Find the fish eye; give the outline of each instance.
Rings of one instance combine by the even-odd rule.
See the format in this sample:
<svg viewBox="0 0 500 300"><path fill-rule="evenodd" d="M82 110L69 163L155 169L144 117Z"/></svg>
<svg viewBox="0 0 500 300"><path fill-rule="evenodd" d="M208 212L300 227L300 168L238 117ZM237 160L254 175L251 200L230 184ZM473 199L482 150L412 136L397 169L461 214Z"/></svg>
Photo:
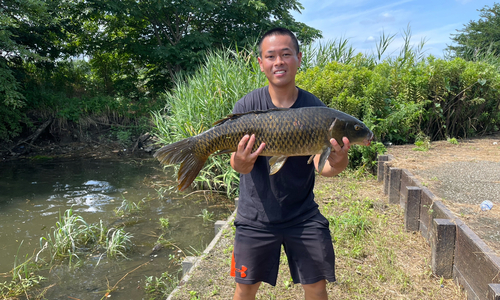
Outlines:
<svg viewBox="0 0 500 300"><path fill-rule="evenodd" d="M361 129L361 126L357 124L355 126L354 124L354 129L357 131Z"/></svg>

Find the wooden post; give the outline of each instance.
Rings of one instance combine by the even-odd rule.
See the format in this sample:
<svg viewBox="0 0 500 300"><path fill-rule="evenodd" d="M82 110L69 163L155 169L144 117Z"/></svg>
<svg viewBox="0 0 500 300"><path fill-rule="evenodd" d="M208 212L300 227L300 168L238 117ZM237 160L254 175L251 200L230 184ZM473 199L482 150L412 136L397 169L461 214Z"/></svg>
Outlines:
<svg viewBox="0 0 500 300"><path fill-rule="evenodd" d="M454 255L456 232L456 225L450 219L433 219L433 227L431 245L431 265L433 274L444 277L446 279L451 279L453 275L453 269Z"/></svg>
<svg viewBox="0 0 500 300"><path fill-rule="evenodd" d="M389 155L382 155L378 156L378 163L377 178L378 182L382 182L384 178L383 173L384 175L384 165L389 159Z"/></svg>
<svg viewBox="0 0 500 300"><path fill-rule="evenodd" d="M236 210L238 207L239 197L237 197L234 199L235 205Z"/></svg>
<svg viewBox="0 0 500 300"><path fill-rule="evenodd" d="M407 231L418 231L419 229L420 206L420 202L421 188L412 186L406 186L406 198L407 200L405 208L405 227Z"/></svg>
<svg viewBox="0 0 500 300"><path fill-rule="evenodd" d="M401 169L392 167L389 170L389 192L388 190L389 196L389 203L392 204L399 204L400 200L400 193L401 173Z"/></svg>
<svg viewBox="0 0 500 300"><path fill-rule="evenodd" d="M489 288L487 298L489 300L500 300L500 284L489 284Z"/></svg>

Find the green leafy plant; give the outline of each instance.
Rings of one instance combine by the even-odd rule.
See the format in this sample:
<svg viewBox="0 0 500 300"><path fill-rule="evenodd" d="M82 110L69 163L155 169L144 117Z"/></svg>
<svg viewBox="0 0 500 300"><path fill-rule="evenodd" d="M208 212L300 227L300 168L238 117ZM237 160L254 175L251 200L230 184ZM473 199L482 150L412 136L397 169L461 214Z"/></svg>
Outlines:
<svg viewBox="0 0 500 300"><path fill-rule="evenodd" d="M431 147L430 138L424 134L422 133L420 133L417 137L415 144L418 147L413 148L414 151L428 151Z"/></svg>
<svg viewBox="0 0 500 300"><path fill-rule="evenodd" d="M379 142L374 142L369 147L365 146L353 145L349 152L349 163L348 167L353 170L359 169L363 172L375 173L378 162L378 156L384 154L387 150L383 144Z"/></svg>
<svg viewBox="0 0 500 300"><path fill-rule="evenodd" d="M178 284L179 280L177 274L170 274L167 272L163 272L160 277L152 276L147 276L145 282L145 292L149 295L150 299L163 299L167 297L175 288Z"/></svg>
<svg viewBox="0 0 500 300"><path fill-rule="evenodd" d="M447 141L452 144L456 145L460 144L459 143L456 138L447 138Z"/></svg>
<svg viewBox="0 0 500 300"><path fill-rule="evenodd" d="M160 217L159 220L160 224L163 230L164 229L168 229L170 225L169 220L170 219L166 218Z"/></svg>
<svg viewBox="0 0 500 300"><path fill-rule="evenodd" d="M210 212L206 209L202 209L201 212L202 213L197 215L197 216L202 218L203 220L203 222L212 222L213 220L213 213Z"/></svg>

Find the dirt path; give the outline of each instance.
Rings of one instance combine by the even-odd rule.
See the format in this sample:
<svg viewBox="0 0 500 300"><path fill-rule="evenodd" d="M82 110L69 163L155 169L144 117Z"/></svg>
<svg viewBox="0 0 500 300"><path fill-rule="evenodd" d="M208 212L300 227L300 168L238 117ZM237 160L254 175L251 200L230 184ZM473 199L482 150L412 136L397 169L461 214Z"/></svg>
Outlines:
<svg viewBox="0 0 500 300"><path fill-rule="evenodd" d="M437 196L441 198L443 202L489 245L496 254L500 256L500 132L486 137L460 140L458 145L445 141L432 142L429 151L416 151L414 145L392 146L388 148L388 153L394 156L393 165L410 171ZM488 211L481 211L480 205L485 199L494 203L492 210Z"/></svg>

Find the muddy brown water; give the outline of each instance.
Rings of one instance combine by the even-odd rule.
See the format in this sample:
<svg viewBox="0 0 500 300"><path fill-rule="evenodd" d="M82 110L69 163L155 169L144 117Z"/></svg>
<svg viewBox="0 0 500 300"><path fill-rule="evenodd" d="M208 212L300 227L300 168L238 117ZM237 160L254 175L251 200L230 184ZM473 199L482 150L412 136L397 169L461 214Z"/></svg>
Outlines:
<svg viewBox="0 0 500 300"><path fill-rule="evenodd" d="M51 286L45 294L45 299L102 299L108 287L114 286L121 278L116 290L110 294L115 299L149 299L144 289L146 276L160 277L163 271L178 275L180 259L185 255L195 254L202 251L214 237L214 223L204 221L200 215L204 208L213 214L213 221L226 218L235 207L225 198L214 199L199 192L188 196L163 191L159 197L159 186L153 183L165 182L166 175L155 160L50 159L39 161L22 160L0 163L0 275L0 281L11 280L6 274L13 268L15 257L23 258L40 250L40 238L49 234L63 212L72 207L74 212L83 217L87 223L98 223L101 219L107 227L125 224L124 230L133 235L133 245L126 259L113 259L94 253L81 257L82 265L69 267L67 263L57 264L38 273L46 278L41 287ZM129 215L116 215L115 210L122 205L123 198L136 203L144 200L143 210ZM174 245L150 254L161 234ZM162 230L159 221L160 216L169 219L170 226L168 230Z"/></svg>

